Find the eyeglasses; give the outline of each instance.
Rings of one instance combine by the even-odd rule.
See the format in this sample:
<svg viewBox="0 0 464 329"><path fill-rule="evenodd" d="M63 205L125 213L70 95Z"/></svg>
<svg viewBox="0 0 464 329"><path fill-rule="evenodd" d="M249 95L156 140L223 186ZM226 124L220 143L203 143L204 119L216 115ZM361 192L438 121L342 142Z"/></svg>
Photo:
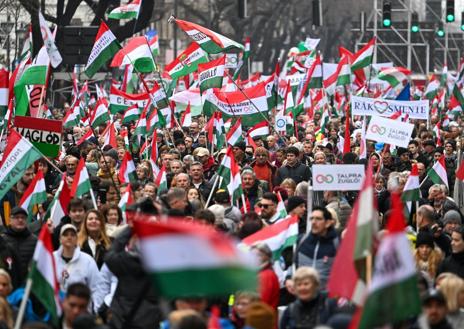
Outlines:
<svg viewBox="0 0 464 329"><path fill-rule="evenodd" d="M257 154L256 157L267 157L267 155L265 154Z"/></svg>
<svg viewBox="0 0 464 329"><path fill-rule="evenodd" d="M272 204L261 204L257 206L260 208L267 209L272 206L274 205Z"/></svg>

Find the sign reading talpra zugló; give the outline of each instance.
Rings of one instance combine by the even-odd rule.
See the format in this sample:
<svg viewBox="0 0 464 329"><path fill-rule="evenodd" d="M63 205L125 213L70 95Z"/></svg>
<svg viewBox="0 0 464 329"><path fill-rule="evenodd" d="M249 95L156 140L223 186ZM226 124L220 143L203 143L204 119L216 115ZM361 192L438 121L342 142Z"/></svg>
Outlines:
<svg viewBox="0 0 464 329"><path fill-rule="evenodd" d="M420 119L427 120L429 116L429 100L409 101L404 101L381 99L377 99L355 96L351 96L351 105L352 115L377 116L389 117L395 113L400 112L405 115L408 114L410 119Z"/></svg>
<svg viewBox="0 0 464 329"><path fill-rule="evenodd" d="M365 171L363 165L312 165L313 191L341 191L360 190Z"/></svg>
<svg viewBox="0 0 464 329"><path fill-rule="evenodd" d="M413 124L402 122L399 121L381 117L372 117L366 132L366 139L369 139L401 147L407 148L414 128Z"/></svg>

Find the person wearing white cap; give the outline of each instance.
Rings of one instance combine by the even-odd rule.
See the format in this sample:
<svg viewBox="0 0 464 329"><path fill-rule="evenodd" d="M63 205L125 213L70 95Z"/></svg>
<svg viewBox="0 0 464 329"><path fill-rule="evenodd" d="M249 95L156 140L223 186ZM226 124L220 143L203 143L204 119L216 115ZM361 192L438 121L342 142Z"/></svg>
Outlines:
<svg viewBox="0 0 464 329"><path fill-rule="evenodd" d="M70 224L64 224L60 231L60 247L53 253L55 261L58 279L61 291L66 291L68 286L73 283L79 282L84 283L89 287L93 295L97 288L98 277L99 271L94 259L89 255L82 252L78 246L77 231L74 225Z"/></svg>

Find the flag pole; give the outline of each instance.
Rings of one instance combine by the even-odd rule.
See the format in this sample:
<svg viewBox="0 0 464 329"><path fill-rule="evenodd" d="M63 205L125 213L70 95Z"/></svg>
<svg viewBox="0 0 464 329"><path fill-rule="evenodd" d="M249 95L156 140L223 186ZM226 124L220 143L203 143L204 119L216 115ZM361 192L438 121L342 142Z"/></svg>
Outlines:
<svg viewBox="0 0 464 329"><path fill-rule="evenodd" d="M16 318L14 329L20 329L22 324L22 323L25 313L27 302L29 298L32 286L32 282L33 283L31 278L27 278L26 284L23 296L21 302L17 317Z"/></svg>
<svg viewBox="0 0 464 329"><path fill-rule="evenodd" d="M92 204L93 203L95 209L99 209L98 208L95 196L92 188L91 187L89 192L92 200Z"/></svg>
<svg viewBox="0 0 464 329"><path fill-rule="evenodd" d="M211 191L205 204L204 208L207 209L210 202L212 198L212 196L216 187L220 176L217 174L216 173L216 177L213 184Z"/></svg>

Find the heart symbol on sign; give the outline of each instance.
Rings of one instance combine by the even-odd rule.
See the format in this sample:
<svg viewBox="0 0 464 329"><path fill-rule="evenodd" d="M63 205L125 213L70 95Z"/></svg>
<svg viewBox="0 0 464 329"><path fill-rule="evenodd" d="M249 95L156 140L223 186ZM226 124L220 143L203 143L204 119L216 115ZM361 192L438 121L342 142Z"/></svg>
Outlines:
<svg viewBox="0 0 464 329"><path fill-rule="evenodd" d="M374 104L374 106L377 112L380 112L378 113L383 114L388 108L388 102L384 101L375 101Z"/></svg>

